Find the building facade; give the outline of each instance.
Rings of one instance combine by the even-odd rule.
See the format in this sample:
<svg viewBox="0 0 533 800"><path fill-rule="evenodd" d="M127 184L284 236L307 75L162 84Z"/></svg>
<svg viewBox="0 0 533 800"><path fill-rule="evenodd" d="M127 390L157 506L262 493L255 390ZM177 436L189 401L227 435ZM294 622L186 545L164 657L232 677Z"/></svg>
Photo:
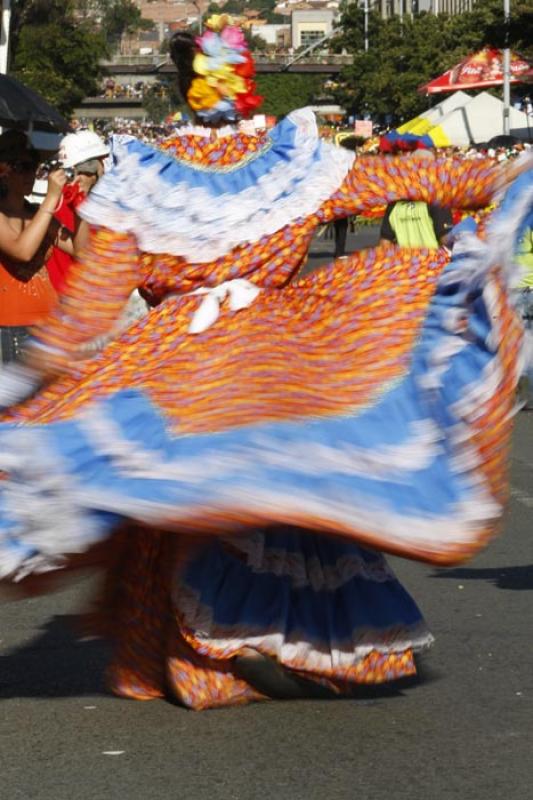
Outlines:
<svg viewBox="0 0 533 800"><path fill-rule="evenodd" d="M294 50L303 47L308 47L331 33L333 29L333 24L335 16L335 11L330 9L321 9L319 10L294 10L291 16L291 45Z"/></svg>
<svg viewBox="0 0 533 800"><path fill-rule="evenodd" d="M359 0L359 4L364 7L366 5L369 9L378 10L383 18L387 18L394 15L411 14L424 12L438 14L457 14L472 10L473 5L475 0Z"/></svg>
<svg viewBox="0 0 533 800"><path fill-rule="evenodd" d="M277 49L286 49L291 46L291 29L289 24L252 24L250 27L250 33L254 36L259 36L270 46Z"/></svg>

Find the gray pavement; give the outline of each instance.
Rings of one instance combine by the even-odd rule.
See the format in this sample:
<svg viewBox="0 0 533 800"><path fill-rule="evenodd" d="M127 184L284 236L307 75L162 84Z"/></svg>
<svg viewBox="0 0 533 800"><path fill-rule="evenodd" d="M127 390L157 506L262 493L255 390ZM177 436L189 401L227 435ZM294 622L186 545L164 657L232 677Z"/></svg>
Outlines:
<svg viewBox="0 0 533 800"><path fill-rule="evenodd" d="M308 262L302 271L304 273L314 270L318 266L330 263L333 259L334 247L334 242L332 236L332 228L325 227L319 230L312 243ZM375 246L379 239L379 225L356 225L355 228L349 230L347 240L346 253L348 254L355 251Z"/></svg>
<svg viewBox="0 0 533 800"><path fill-rule="evenodd" d="M105 800L109 798L203 800L387 800L392 797L413 800L525 800L533 795L533 553L532 536L533 496L533 413L522 412L517 419L512 462L512 494L503 535L470 564L445 571L392 558L395 569L418 601L437 639L434 648L420 660L420 677L398 686L363 692L357 700L276 702L200 713L190 712L167 702L134 703L105 695L102 675L107 655L105 646L98 640L77 641L68 622L93 587L89 578L57 594L0 606L0 647L5 655L0 662L0 797L4 800ZM316 240L311 265L328 260L333 243ZM361 241L350 236L351 249Z"/></svg>

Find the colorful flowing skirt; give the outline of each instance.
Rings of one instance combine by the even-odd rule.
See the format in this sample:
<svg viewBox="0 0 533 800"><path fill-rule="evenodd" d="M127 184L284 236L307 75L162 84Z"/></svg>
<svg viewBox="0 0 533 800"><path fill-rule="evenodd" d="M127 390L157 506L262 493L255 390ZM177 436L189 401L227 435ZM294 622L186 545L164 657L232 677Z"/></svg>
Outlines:
<svg viewBox="0 0 533 800"><path fill-rule="evenodd" d="M191 337L186 329L197 298L171 298L128 331L91 363L85 375L63 378L12 414L17 423L0 427L0 467L8 476L0 491L0 562L4 576L57 566L65 553L82 551L101 540L125 518L156 527L199 535L223 535L265 525L287 525L343 536L362 545L436 563L455 563L472 555L497 530L506 494L506 468L523 330L498 271L482 275L477 287L467 279L469 253L458 254L448 265L444 255L387 249L383 252L354 256L282 290L263 291L249 309L225 316L203 334ZM19 426L18 421L33 415L38 424Z"/></svg>
<svg viewBox="0 0 533 800"><path fill-rule="evenodd" d="M450 264L442 253L385 248L354 255L281 290L262 291L249 309L223 314L211 328L195 337L186 333L199 298L170 298L94 358L12 411L0 431L0 468L6 475L0 491L0 573L11 580L69 565L69 556L94 548L122 526L121 556L113 570L119 634L109 681L116 693L145 699L169 691L194 708L258 699L262 695L233 670L233 657L249 647L272 657L296 673L340 691L361 682L378 682L414 672L413 653L431 642L417 607L390 573L378 549L442 564L462 561L482 546L498 528L507 489L506 468L523 330L509 300L506 272L486 246L471 236L458 247Z"/></svg>

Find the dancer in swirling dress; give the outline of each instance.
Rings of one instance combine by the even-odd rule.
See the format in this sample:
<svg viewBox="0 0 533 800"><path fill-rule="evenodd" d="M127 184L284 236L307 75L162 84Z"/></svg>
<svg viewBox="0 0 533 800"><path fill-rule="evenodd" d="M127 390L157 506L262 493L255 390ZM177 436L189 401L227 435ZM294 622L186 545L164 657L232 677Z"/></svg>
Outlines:
<svg viewBox="0 0 533 800"><path fill-rule="evenodd" d="M347 695L360 683L378 683L415 673L414 653L432 641L418 608L385 564L382 549L445 564L469 556L493 531L505 485L505 453L521 332L496 269L482 290L461 277L460 265L440 254L387 247L355 255L293 282L318 224L401 198L469 208L487 205L500 177L497 169L487 161L412 164L408 158L367 158L356 162L352 154L320 141L311 112L295 112L270 132L252 137L227 128L188 128L157 150L133 140L117 147L114 169L101 180L81 212L92 226L88 245L72 269L60 307L35 332L22 383L37 371L49 381L25 402L11 405L2 425L0 468L7 476L0 490L0 571L12 580L75 563L73 556L112 539L106 605L116 646L109 672L110 686L118 695L146 700L170 694L194 709L265 699L267 687L238 660L254 652L282 666L287 673ZM193 49L181 36L173 43L182 89L199 118L213 127L253 109L252 63L239 30L217 17ZM79 348L111 327L132 289L141 285L156 307L92 360L78 360ZM12 373L3 397L14 400L20 387Z"/></svg>

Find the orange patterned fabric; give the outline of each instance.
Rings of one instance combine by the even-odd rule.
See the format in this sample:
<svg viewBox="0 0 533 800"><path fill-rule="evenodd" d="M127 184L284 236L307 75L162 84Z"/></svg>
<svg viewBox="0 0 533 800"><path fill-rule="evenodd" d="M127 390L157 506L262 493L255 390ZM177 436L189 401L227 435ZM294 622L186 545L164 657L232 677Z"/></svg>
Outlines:
<svg viewBox="0 0 533 800"><path fill-rule="evenodd" d="M305 415L310 407L318 414L334 414L363 407L374 399L376 393L400 378L408 368L410 356L438 277L448 259L444 251L404 251L392 245L354 255L283 289L262 292L250 308L233 314L224 312L218 322L199 337L187 334L190 321L202 298L172 296L126 332L96 359L71 364L70 374L49 385L37 396L10 413L17 420L49 422L74 416L85 404L132 385L144 390L181 432L216 431L262 418L268 420ZM276 373L283 375L283 381L275 381Z"/></svg>
<svg viewBox="0 0 533 800"><path fill-rule="evenodd" d="M213 286L235 278L246 278L263 287L282 287L295 277L305 260L311 239L318 226L335 218L356 214L362 210L399 199L423 200L453 207L477 208L487 205L499 173L492 161L434 163L415 172L409 158L367 157L356 162L339 190L312 216L295 222L269 236L239 247L212 263L192 264L178 257L139 253L133 237L102 230L94 231L90 248L81 257L82 264L73 265L60 306L35 333L45 344L72 352L81 343L106 333L117 316L117 306L124 303L133 288L143 286L144 293L156 304L170 293L187 293L201 286Z"/></svg>
<svg viewBox="0 0 533 800"><path fill-rule="evenodd" d="M493 195L497 179L500 172L491 159L482 159L474 161L442 160L414 164L409 158L368 156L357 161L339 190L326 205L330 202L335 206L342 207L344 213L339 215L355 215L365 210L383 206L396 200L418 200L451 208L477 209L487 206Z"/></svg>
<svg viewBox="0 0 533 800"><path fill-rule="evenodd" d="M378 394L405 375L437 280L446 262L444 255L419 251L404 253L393 246L358 255L288 286L304 262L311 237L319 224L397 199L418 199L450 205L485 206L493 189L496 173L491 163L458 164L422 169L417 177L407 159L368 158L357 161L341 187L315 213L253 243L241 246L211 264L193 264L176 257L139 252L134 237L96 228L80 263L73 266L61 305L35 333L43 343L66 353L68 371L36 396L5 415L9 420L44 423L72 417L89 403L131 386L143 389L181 432L223 430L249 421L295 417L313 410L323 415L355 412L373 402ZM116 591L107 611L117 619L115 656L109 672L110 687L120 696L149 699L170 694L195 709L260 700L263 696L234 673L231 660L218 658L186 628L171 605L170 583L183 555L178 552L181 537L140 529L128 532L128 546L123 559L108 576ZM416 672L411 647L399 652L372 652L344 668L327 674L308 672L305 663L288 663L289 668L342 694L358 683L376 683ZM212 286L237 277L248 278L264 288L251 308L232 314L223 307L219 321L201 335L190 337L187 327L202 298L183 295L201 286ZM79 361L74 357L80 344L108 330L134 286L141 286L157 307L92 360ZM219 142L206 141L203 151L190 152L191 142L174 143L176 157L198 159L207 166L214 161ZM238 141L222 156L231 164L240 158ZM244 158L250 143L242 136Z"/></svg>
<svg viewBox="0 0 533 800"><path fill-rule="evenodd" d="M112 603L112 608L103 609L107 630L115 641L114 658L108 670L108 682L112 691L119 696L140 700L156 699L170 694L186 705L197 710L218 705L233 705L265 698L232 673L230 661L214 661L196 654L186 643L171 604L171 581L178 557L176 537L156 531L148 531L133 527L128 531L115 568L107 577L108 591L105 596L107 603ZM116 622L109 631L109 619Z"/></svg>
<svg viewBox="0 0 533 800"><path fill-rule="evenodd" d="M497 388L492 395L491 401L482 406L465 410L465 419L471 432L473 446L480 455L480 470L488 484L492 495L497 501L503 504L507 501L508 472L514 409L516 404L515 389L518 381L516 355L520 350L523 337L523 328L500 278L495 275L492 319L498 329L496 334L500 349L500 365ZM487 375L485 380L489 381L493 376Z"/></svg>
<svg viewBox="0 0 533 800"><path fill-rule="evenodd" d="M193 164L197 167L210 167L214 166L218 168L240 164L243 160L263 151L268 145L268 135L266 131L257 135L249 135L242 132L233 133L229 136L218 136L217 131L213 130L211 136L202 137L194 134L184 134L166 139L160 144L159 148L177 159L187 163Z"/></svg>

